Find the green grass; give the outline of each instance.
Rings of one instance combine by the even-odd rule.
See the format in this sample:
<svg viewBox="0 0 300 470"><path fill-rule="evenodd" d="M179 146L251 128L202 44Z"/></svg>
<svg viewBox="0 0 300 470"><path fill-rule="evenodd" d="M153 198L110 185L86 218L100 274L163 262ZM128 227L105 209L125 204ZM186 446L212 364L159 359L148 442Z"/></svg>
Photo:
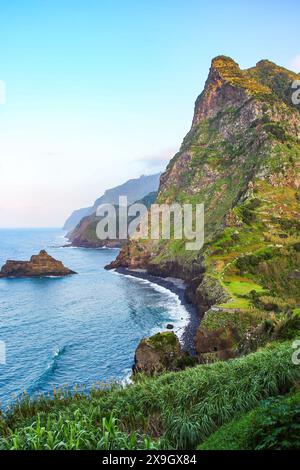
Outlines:
<svg viewBox="0 0 300 470"><path fill-rule="evenodd" d="M125 388L114 386L109 391L95 390L86 396L78 393L73 396L67 393L58 395L52 399L45 397L32 401L28 399L16 405L0 423L1 435L0 448L11 449L59 448L65 449L118 448L144 448L148 446L163 448L193 449L221 426L239 415L253 409L262 399L288 392L300 375L300 369L292 364L291 357L293 350L290 343L274 343L272 346L245 357L225 362L193 367L182 372L164 374L160 377L143 379L132 385ZM107 434L106 424L113 421L113 430Z"/></svg>
<svg viewBox="0 0 300 470"><path fill-rule="evenodd" d="M236 280L222 282L222 284L229 292L233 298L233 300L228 302L225 304L220 304L221 307L236 309L248 309L251 305L249 298L245 298L244 296L248 296L250 292L254 291L258 292L262 292L265 290L261 286L256 283L249 280L244 281Z"/></svg>
<svg viewBox="0 0 300 470"><path fill-rule="evenodd" d="M260 292L264 290L262 287L254 282L246 281L237 281L236 280L229 282L225 282L225 284L230 290L233 294L238 296L241 295L246 295L250 293L250 292L254 290L258 292Z"/></svg>
<svg viewBox="0 0 300 470"><path fill-rule="evenodd" d="M251 450L251 447L248 442L249 438L249 430L255 415L257 412L257 408L243 415L239 418L230 423L223 426L217 431L214 433L198 447L198 450Z"/></svg>
<svg viewBox="0 0 300 470"><path fill-rule="evenodd" d="M281 397L263 402L256 408L227 424L214 433L197 448L200 450L253 450L259 448L263 445L266 448L274 448L275 444L277 449L291 448L300 448L300 391L290 396L285 397ZM262 433L266 431L266 435L262 437ZM282 423L283 419L286 422Z"/></svg>

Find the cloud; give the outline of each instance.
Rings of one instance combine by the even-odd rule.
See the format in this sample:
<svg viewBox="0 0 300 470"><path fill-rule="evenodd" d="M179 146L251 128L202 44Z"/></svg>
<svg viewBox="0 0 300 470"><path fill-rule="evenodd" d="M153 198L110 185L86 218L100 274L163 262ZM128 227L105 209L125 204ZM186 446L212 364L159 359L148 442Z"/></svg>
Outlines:
<svg viewBox="0 0 300 470"><path fill-rule="evenodd" d="M300 71L300 54L298 54L298 55L294 57L294 58L291 62L291 67L294 71L299 73Z"/></svg>

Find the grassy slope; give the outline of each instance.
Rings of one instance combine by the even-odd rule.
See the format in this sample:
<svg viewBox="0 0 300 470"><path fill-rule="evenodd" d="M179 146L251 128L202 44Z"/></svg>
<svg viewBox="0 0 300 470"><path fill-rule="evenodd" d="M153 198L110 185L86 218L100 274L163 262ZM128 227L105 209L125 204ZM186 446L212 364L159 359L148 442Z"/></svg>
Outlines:
<svg viewBox="0 0 300 470"><path fill-rule="evenodd" d="M290 343L275 343L266 349L239 359L191 368L182 372L165 374L159 377L144 379L124 389L114 387L108 391L93 391L88 397L78 393L72 397L67 394L50 399L44 398L31 402L27 400L16 406L1 423L2 435L0 442L2 448L26 449L43 448L73 449L100 448L144 448L149 446L186 449L194 448L217 429L234 418L254 408L262 399L288 392L300 375L300 368L292 364L291 357L293 350Z"/></svg>
<svg viewBox="0 0 300 470"><path fill-rule="evenodd" d="M264 402L259 406L247 413L227 424L214 433L199 446L199 450L251 450L258 447L257 437L257 433L262 431L257 425L262 419L267 429L268 435L266 436L268 440L266 448L274 449L274 443L270 435L269 426L276 422L277 426L276 433L277 437L282 432L283 436L280 440L284 449L291 443L284 438L284 434L293 434L293 448L300 449L300 425L299 421L300 415L300 392L296 392L290 396L282 397ZM270 417L270 411L276 412L274 417ZM276 415L281 413L280 420ZM279 421L284 421L284 428L280 422Z"/></svg>

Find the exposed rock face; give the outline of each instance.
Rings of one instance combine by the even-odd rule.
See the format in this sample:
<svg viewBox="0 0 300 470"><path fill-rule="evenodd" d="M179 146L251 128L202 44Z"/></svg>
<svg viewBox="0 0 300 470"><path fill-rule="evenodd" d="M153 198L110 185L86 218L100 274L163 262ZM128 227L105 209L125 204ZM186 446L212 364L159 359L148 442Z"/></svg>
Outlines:
<svg viewBox="0 0 300 470"><path fill-rule="evenodd" d="M199 358L201 362L211 362L217 360L226 360L234 357L238 354L233 351L233 347L238 338L237 332L232 328L227 328L222 327L210 331L203 328L199 328L195 339L196 343L196 348Z"/></svg>
<svg viewBox="0 0 300 470"><path fill-rule="evenodd" d="M219 112L224 110L224 107L235 107L244 105L251 95L262 93L272 94L270 88L258 82L253 78L247 75L247 72L241 70L236 62L230 58L221 56L214 59L213 58L208 78L206 82L204 90L198 98L195 104L194 119L193 117L192 127L195 127L202 119L215 117Z"/></svg>
<svg viewBox="0 0 300 470"><path fill-rule="evenodd" d="M66 276L72 274L76 274L75 272L65 267L62 262L56 260L48 254L45 250L41 250L38 255L33 255L29 261L18 261L8 260L5 265L1 269L0 273L0 277L4 278L15 277L13 278L25 277L62 276Z"/></svg>
<svg viewBox="0 0 300 470"><path fill-rule="evenodd" d="M159 333L149 338L141 340L141 341L136 350L133 370L133 374L142 373L146 375L155 375L167 371L174 371L183 369L187 366L193 365L196 361L187 353L182 351L178 337L172 332L165 332L163 333Z"/></svg>
<svg viewBox="0 0 300 470"><path fill-rule="evenodd" d="M201 361L204 354L224 358L238 353L244 338L270 314L270 308L277 312L292 311L300 305L300 281L299 277L300 253L300 106L292 103L293 81L300 79L299 75L265 60L250 69L243 70L230 58L221 56L214 59L203 91L196 101L191 129L184 139L179 151L171 160L161 178L157 203L203 203L205 207L205 246L198 252L186 252L184 240L134 240L124 246L113 266L141 267L156 275L181 277L188 283L187 298L197 306L203 317L197 337L197 348Z"/></svg>

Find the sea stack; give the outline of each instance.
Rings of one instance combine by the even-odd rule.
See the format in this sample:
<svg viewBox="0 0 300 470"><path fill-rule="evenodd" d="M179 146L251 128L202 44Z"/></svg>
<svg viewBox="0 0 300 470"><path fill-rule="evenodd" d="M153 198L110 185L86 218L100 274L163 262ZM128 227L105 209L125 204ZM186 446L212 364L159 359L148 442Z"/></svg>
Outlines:
<svg viewBox="0 0 300 470"><path fill-rule="evenodd" d="M77 273L65 267L62 262L55 259L49 255L45 250L41 250L38 255L33 255L29 261L20 261L8 260L5 264L1 269L0 274L0 278L11 278L34 277L41 277L52 276L56 277L65 276Z"/></svg>

